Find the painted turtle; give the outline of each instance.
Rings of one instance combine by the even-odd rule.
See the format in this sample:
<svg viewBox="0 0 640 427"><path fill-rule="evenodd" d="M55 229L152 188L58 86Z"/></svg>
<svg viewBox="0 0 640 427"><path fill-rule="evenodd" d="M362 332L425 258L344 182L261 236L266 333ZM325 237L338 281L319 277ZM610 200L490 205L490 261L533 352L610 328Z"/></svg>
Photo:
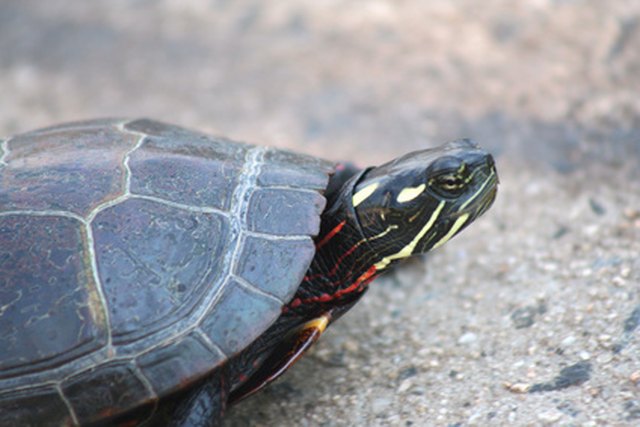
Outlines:
<svg viewBox="0 0 640 427"><path fill-rule="evenodd" d="M314 343L327 326L352 306L366 292L368 283L401 259L440 246L488 209L496 195L497 177L492 157L469 141L457 141L438 148L411 153L378 167L358 170L303 155L216 138L144 119L87 121L47 128L2 140L0 154L0 426L59 425L217 425L226 405L236 402L277 378Z"/></svg>

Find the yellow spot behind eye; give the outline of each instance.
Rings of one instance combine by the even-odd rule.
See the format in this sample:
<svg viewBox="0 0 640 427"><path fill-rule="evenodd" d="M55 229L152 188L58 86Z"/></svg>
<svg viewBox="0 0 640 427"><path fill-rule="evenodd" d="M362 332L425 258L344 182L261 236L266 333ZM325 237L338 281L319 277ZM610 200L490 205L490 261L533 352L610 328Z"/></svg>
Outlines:
<svg viewBox="0 0 640 427"><path fill-rule="evenodd" d="M424 183L416 187L407 187L400 191L397 197L397 202L404 203L412 200L419 196L426 188L426 184Z"/></svg>
<svg viewBox="0 0 640 427"><path fill-rule="evenodd" d="M356 207L365 200L373 194L378 187L380 183L373 183L356 192L352 198L352 203L354 207Z"/></svg>
<svg viewBox="0 0 640 427"><path fill-rule="evenodd" d="M431 228L432 228L436 221L446 202L441 201L432 214L428 221L425 225L409 244L408 244L398 252L389 256L385 257L373 266L379 271L385 268L394 260L405 258L411 256L418 243Z"/></svg>
<svg viewBox="0 0 640 427"><path fill-rule="evenodd" d="M460 229L466 222L469 217L469 213L465 213L460 216L454 223L445 236L444 236L437 242L433 245L432 250L440 246L445 243L453 237Z"/></svg>

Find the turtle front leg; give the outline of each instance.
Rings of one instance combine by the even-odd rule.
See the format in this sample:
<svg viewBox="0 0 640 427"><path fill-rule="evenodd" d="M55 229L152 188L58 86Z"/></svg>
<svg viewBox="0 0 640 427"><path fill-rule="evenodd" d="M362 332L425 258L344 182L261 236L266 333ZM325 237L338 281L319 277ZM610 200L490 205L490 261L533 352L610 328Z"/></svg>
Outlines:
<svg viewBox="0 0 640 427"><path fill-rule="evenodd" d="M278 344L268 357L261 365L259 369L254 373L241 385L230 393L229 404L234 404L243 399L257 392L275 380L283 374L304 355L304 354L319 338L325 330L331 319L331 314L328 312L305 323L291 332L281 341Z"/></svg>

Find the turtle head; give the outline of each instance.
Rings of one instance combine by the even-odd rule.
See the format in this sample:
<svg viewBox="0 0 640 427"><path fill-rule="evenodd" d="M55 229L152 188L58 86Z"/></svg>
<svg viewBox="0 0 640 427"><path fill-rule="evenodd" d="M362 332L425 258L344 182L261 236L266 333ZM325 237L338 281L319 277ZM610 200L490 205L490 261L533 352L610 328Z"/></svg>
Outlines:
<svg viewBox="0 0 640 427"><path fill-rule="evenodd" d="M413 152L383 165L371 169L361 176L354 189L351 201L359 227L370 249L376 256L376 271L383 270L395 261L414 254L426 252L443 244L468 225L491 206L496 194L498 180L492 156L467 139L443 145L437 148Z"/></svg>
<svg viewBox="0 0 640 427"><path fill-rule="evenodd" d="M305 317L331 312L332 319L337 318L357 301L374 278L397 261L442 245L490 207L495 198L498 180L492 156L470 141L463 140L450 143L437 148L414 152L377 167L366 169L358 173L351 169L343 176L334 175L334 185L328 192L328 206L322 216L321 229L316 241L316 253L309 270L287 310Z"/></svg>

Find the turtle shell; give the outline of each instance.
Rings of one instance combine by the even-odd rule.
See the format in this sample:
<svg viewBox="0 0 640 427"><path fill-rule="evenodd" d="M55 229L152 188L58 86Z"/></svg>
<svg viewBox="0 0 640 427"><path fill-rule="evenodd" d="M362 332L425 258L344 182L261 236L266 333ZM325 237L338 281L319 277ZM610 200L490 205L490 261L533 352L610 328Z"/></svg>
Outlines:
<svg viewBox="0 0 640 427"><path fill-rule="evenodd" d="M315 254L312 237L318 234L325 189L334 165L312 157L215 138L150 120L91 120L53 127L9 138L0 143L0 426L61 425L92 423L140 407L151 407L160 398L181 389L216 368L249 345L277 319L283 305L291 299Z"/></svg>

